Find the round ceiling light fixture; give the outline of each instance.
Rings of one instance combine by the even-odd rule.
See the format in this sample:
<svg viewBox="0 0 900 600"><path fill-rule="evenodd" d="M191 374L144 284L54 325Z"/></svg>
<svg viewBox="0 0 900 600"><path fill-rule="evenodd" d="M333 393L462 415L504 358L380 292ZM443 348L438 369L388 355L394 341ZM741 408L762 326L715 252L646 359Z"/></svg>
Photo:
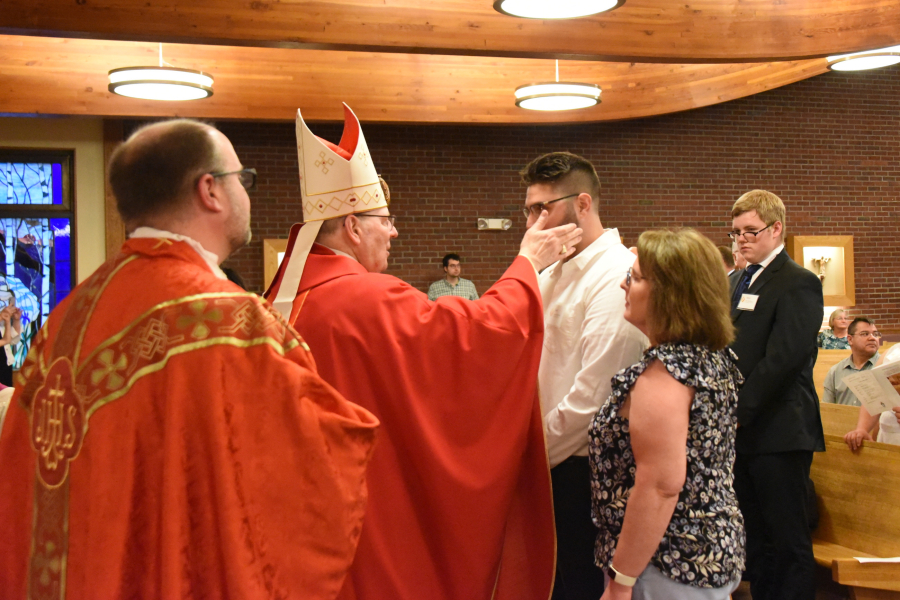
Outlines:
<svg viewBox="0 0 900 600"><path fill-rule="evenodd" d="M515 89L516 106L525 109L543 111L561 111L587 108L600 104L601 88L595 84L572 82L560 82L558 62L556 60L556 81L523 85Z"/></svg>
<svg viewBox="0 0 900 600"><path fill-rule="evenodd" d="M540 19L567 19L587 16L609 11L623 5L626 0L496 0L493 5L494 9L506 15L525 18Z"/></svg>
<svg viewBox="0 0 900 600"><path fill-rule="evenodd" d="M111 70L108 74L109 78L108 90L112 93L138 99L172 101L183 101L207 98L212 96L214 79L211 75L198 70L177 68L165 64L162 59L162 46L160 43L160 66L123 67Z"/></svg>
<svg viewBox="0 0 900 600"><path fill-rule="evenodd" d="M829 69L839 71L859 71L887 67L895 64L900 63L900 46L894 46L885 48L867 51L827 57Z"/></svg>

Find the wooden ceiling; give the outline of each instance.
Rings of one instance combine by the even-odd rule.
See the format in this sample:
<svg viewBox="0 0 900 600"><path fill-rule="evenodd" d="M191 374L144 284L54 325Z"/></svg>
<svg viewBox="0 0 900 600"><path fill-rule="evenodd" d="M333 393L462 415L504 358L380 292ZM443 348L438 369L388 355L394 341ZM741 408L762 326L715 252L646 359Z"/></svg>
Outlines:
<svg viewBox="0 0 900 600"><path fill-rule="evenodd" d="M0 80L0 113L126 116L191 116L218 119L291 120L299 107L309 120L340 120L340 101L346 101L364 121L403 122L500 123L588 122L634 118L690 109L750 95L826 72L826 55L900 44L900 1L887 0L627 0L621 8L598 16L562 21L520 19L495 13L490 0L73 0L3 0L0 20ZM164 42L165 60L175 66L202 69L216 76L215 95L208 100L174 103L140 101L108 94L106 72L115 67L155 64L158 42ZM560 58L560 79L598 83L603 90L601 106L562 113L541 113L515 108L512 91L521 84L553 79L553 58Z"/></svg>

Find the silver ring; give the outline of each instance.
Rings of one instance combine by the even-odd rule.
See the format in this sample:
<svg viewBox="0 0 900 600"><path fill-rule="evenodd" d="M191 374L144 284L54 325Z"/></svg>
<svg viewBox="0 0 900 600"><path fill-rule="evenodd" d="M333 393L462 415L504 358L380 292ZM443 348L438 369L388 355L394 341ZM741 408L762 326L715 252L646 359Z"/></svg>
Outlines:
<svg viewBox="0 0 900 600"><path fill-rule="evenodd" d="M562 247L560 254L564 256L567 252L567 248L565 244L563 244Z"/></svg>

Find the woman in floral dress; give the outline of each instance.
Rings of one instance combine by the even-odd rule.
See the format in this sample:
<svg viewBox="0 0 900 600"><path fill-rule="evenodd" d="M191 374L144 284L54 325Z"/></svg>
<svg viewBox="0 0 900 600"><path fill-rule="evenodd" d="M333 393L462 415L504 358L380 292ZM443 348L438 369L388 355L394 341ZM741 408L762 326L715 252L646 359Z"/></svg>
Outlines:
<svg viewBox="0 0 900 600"><path fill-rule="evenodd" d="M734 354L726 347L733 339L728 285L716 247L702 235L690 229L676 232L650 230L639 237L636 261L621 284L626 293L625 318L649 337L651 344L641 361L614 376L612 394L593 420L590 432L590 451L594 521L599 530L595 552L595 563L606 572L608 585L602 600L645 599L726 600L739 583L744 563L745 533L732 484L735 453L737 391L742 382Z"/></svg>
<svg viewBox="0 0 900 600"><path fill-rule="evenodd" d="M847 336L849 324L853 320L850 316L844 309L838 308L829 316L829 325L830 329L822 331L818 334L817 341L818 348L826 349L850 349L849 342Z"/></svg>

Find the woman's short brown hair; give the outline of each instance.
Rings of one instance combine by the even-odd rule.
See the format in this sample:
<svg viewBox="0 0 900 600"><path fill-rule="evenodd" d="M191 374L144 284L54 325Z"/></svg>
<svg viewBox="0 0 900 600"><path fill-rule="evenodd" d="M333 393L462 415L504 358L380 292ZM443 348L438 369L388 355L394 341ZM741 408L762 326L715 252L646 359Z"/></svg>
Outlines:
<svg viewBox="0 0 900 600"><path fill-rule="evenodd" d="M722 266L722 259L715 245L707 238L692 228L677 231L659 230L647 231L640 235L637 246L640 268L643 276L652 280L648 320L652 335L657 343L684 342L706 346L714 350L721 350L734 340L734 327L730 317L731 306L728 281Z"/></svg>

